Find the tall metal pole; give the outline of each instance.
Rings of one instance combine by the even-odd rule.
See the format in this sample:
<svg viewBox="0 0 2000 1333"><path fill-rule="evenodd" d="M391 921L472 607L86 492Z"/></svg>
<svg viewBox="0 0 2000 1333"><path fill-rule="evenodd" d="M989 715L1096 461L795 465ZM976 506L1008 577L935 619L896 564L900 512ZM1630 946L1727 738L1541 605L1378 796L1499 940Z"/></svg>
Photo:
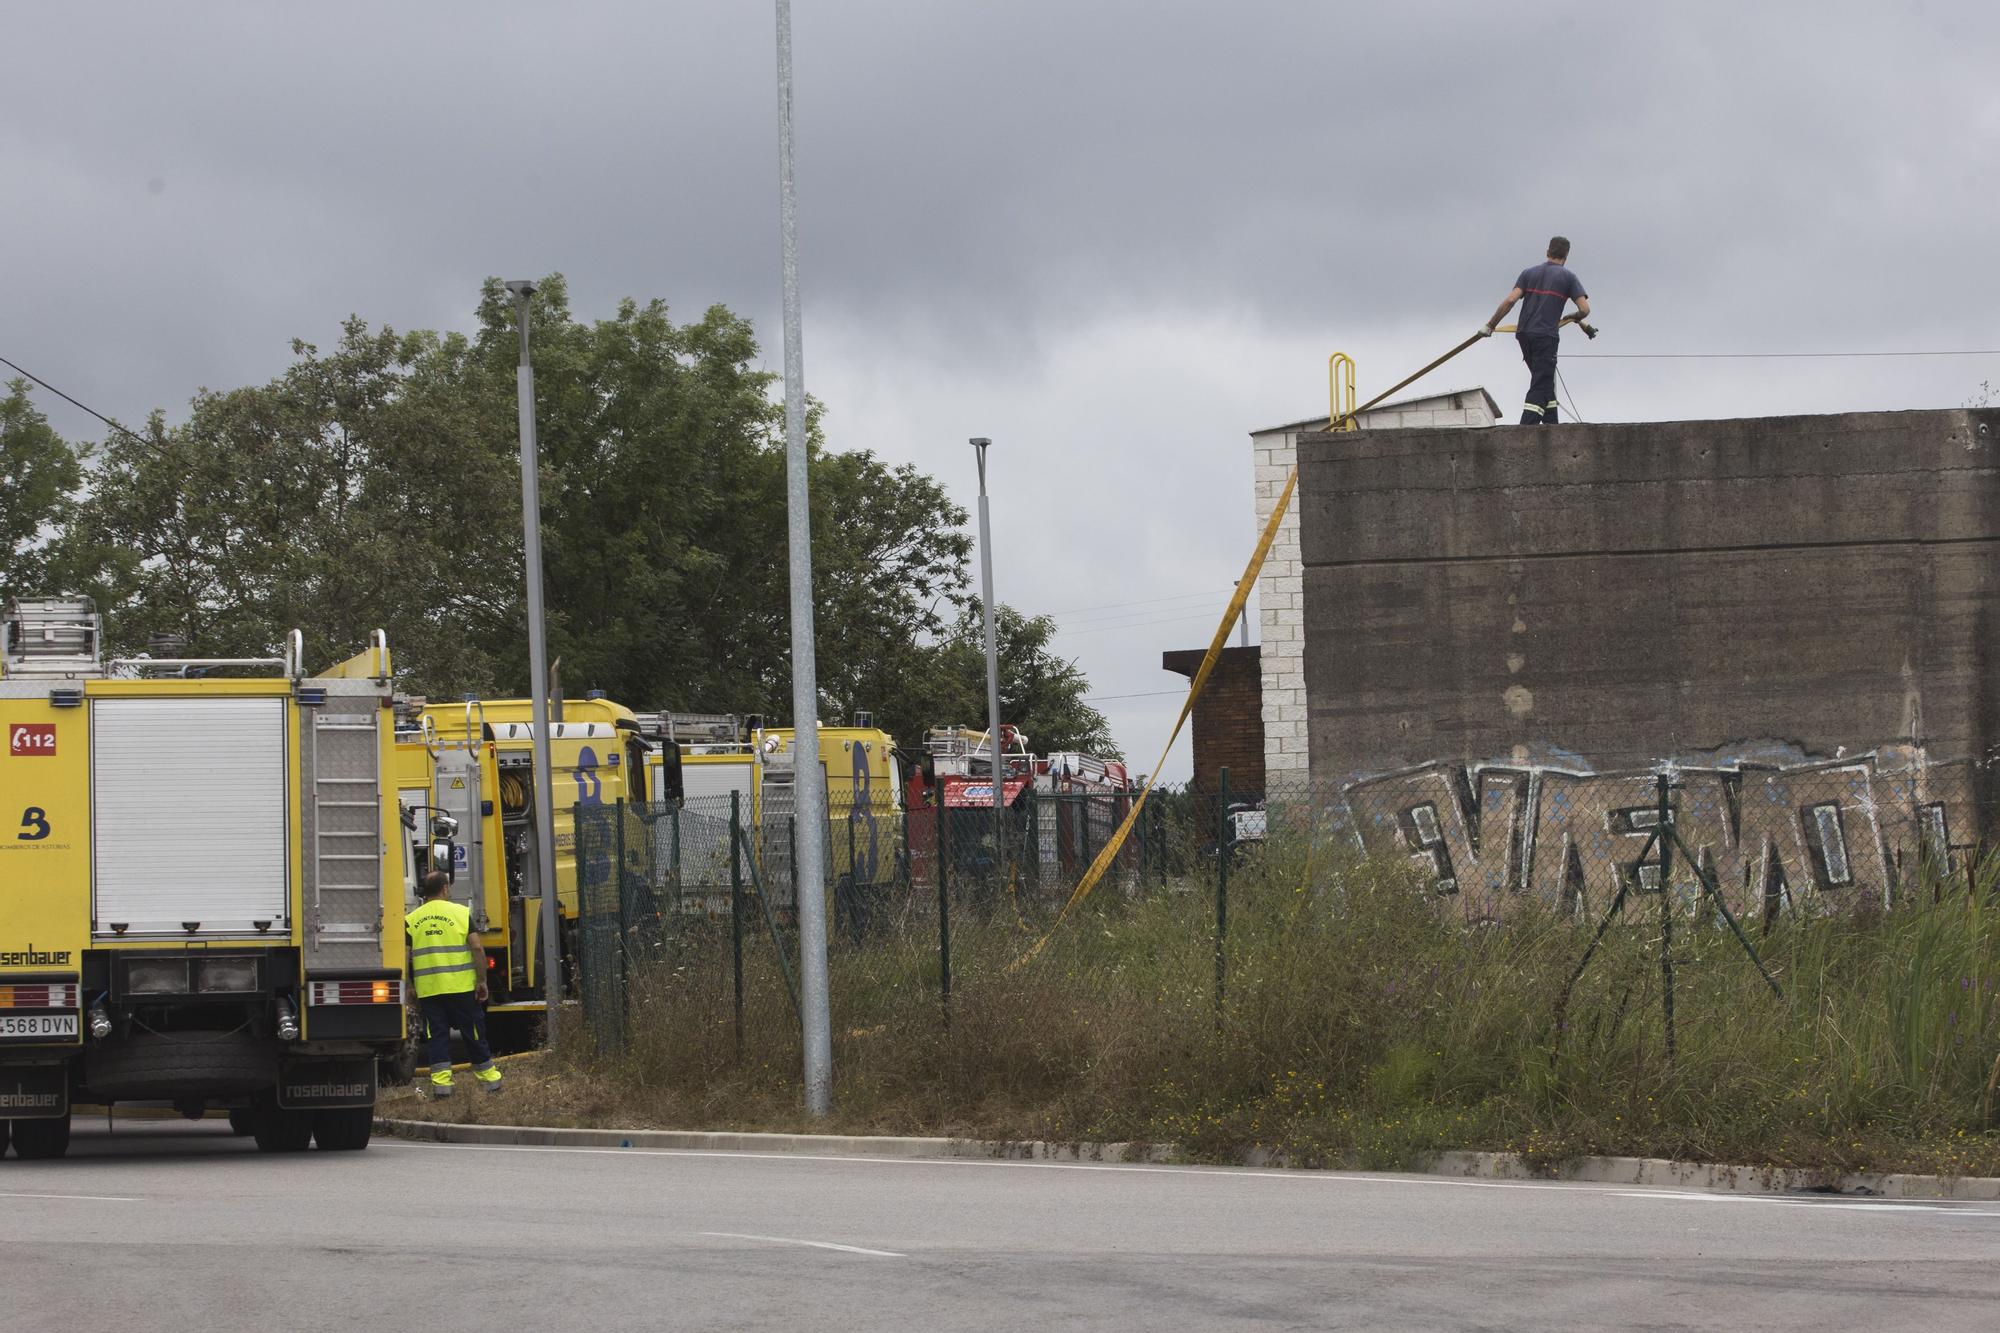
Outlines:
<svg viewBox="0 0 2000 1333"><path fill-rule="evenodd" d="M827 812L824 772L819 762L816 669L808 465L798 283L792 94L793 80L790 0L776 0L777 68L779 99L780 187L788 496L790 607L793 666L794 777L796 844L794 868L800 944L803 1068L807 1113L821 1118L831 1111L831 1052L825 903Z"/></svg>
<svg viewBox="0 0 2000 1333"><path fill-rule="evenodd" d="M969 441L975 449L979 480L978 513L988 697L988 744L992 777L992 796L995 816L994 843L996 870L1004 881L1007 868L1005 829L1005 779L1002 758L1001 721L998 686L996 610L994 591L989 501L986 484L986 456L992 441L985 437L975 437Z"/></svg>
<svg viewBox="0 0 2000 1333"><path fill-rule="evenodd" d="M529 642L533 733L532 776L539 879L542 894L541 915L543 992L546 998L546 1041L554 1046L562 991L560 920L555 871L552 778L543 577L540 536L539 463L530 343L530 302L536 284L522 279L505 284L515 297L520 345L520 359L517 377L525 569Z"/></svg>

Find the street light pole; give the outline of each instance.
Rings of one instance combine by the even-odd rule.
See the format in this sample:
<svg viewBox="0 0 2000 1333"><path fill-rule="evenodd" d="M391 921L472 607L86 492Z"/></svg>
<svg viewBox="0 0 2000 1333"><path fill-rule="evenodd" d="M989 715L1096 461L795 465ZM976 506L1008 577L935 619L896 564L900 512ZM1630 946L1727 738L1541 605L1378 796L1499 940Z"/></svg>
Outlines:
<svg viewBox="0 0 2000 1333"><path fill-rule="evenodd" d="M1004 878L1006 874L1005 803L1005 779L1002 761L1001 721L998 684L996 613L989 505L986 483L986 459L991 440L985 436L970 439L976 455L979 481L978 514L983 599L988 708L988 744L992 782L996 871Z"/></svg>
<svg viewBox="0 0 2000 1333"><path fill-rule="evenodd" d="M800 947L802 1048L806 1107L810 1116L825 1117L831 1111L831 1054L825 892L828 811L824 770L819 760L815 639L809 504L809 469L803 381L794 176L791 21L789 0L776 0L777 72L779 99L780 184L791 641L793 661L794 880Z"/></svg>
<svg viewBox="0 0 2000 1333"><path fill-rule="evenodd" d="M553 1048L561 999L561 960L560 919L555 872L552 781L544 595L540 535L539 462L530 343L530 303L536 284L519 279L505 284L515 299L521 356L517 375L525 569L533 733L532 774L537 851L537 869L541 890L542 976L546 1007L546 1041Z"/></svg>

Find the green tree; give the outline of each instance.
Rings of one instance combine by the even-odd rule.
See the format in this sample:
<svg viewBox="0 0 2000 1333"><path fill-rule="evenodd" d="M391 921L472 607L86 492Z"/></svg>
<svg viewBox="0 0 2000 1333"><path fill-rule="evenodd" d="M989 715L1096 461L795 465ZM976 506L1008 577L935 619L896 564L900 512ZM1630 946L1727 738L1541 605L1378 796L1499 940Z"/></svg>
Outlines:
<svg viewBox="0 0 2000 1333"><path fill-rule="evenodd" d="M788 716L791 710L786 523L786 468L775 376L755 368L758 348L748 322L718 306L689 324L674 325L663 302L622 302L613 318L587 325L572 318L560 276L540 285L532 309L553 653L561 657L567 686L596 688L639 706ZM910 466L889 466L867 450L836 452L825 448L817 405L810 414L817 652L823 711L831 718L873 705L885 681L878 667L885 643L907 645L941 636L965 586L966 516L936 482ZM519 353L512 297L490 282L482 304L480 344L492 372L511 380Z"/></svg>
<svg viewBox="0 0 2000 1333"><path fill-rule="evenodd" d="M16 379L8 383L6 397L0 400L0 596L38 596L65 590L48 584L55 541L67 526L83 474L76 451L48 423L31 401L27 381Z"/></svg>
<svg viewBox="0 0 2000 1333"><path fill-rule="evenodd" d="M498 443L501 414L490 405L499 387L487 382L465 339L422 333L400 336L350 319L331 354L296 342L294 365L268 385L196 396L187 422L170 429L156 412L142 435L112 434L99 451L92 494L77 517L69 545L76 563L98 568L95 585L114 644L135 649L154 631L177 631L202 655L267 655L277 652L288 629L305 629L310 662L332 661L360 646L372 628L383 627L418 689L487 689L500 680L490 656L514 615L518 580L505 577L509 511L519 514L513 473Z"/></svg>
<svg viewBox="0 0 2000 1333"><path fill-rule="evenodd" d="M1003 603L995 615L1002 721L1023 731L1036 753L1076 750L1111 759L1123 758L1104 716L1084 702L1089 686L1083 671L1049 647L1057 628L1051 616L1028 616ZM878 712L878 722L907 744L914 744L929 725L957 723L983 728L987 715L983 614L976 602L967 602L945 638L915 656L904 682L906 689Z"/></svg>
<svg viewBox="0 0 2000 1333"><path fill-rule="evenodd" d="M93 492L65 533L73 565L88 569L118 646L135 649L155 630L179 631L203 655L270 655L294 625L307 630L310 661L330 660L386 627L405 686L439 697L526 689L515 400L518 345L512 296L490 280L471 336L378 329L352 318L330 352L295 342L293 364L270 384L196 396L186 422L171 427L156 413L142 433L109 438L96 456ZM625 301L604 321L575 320L559 274L539 285L532 311L550 644L570 693L596 687L632 706L790 715L783 416L748 323L720 306L675 325L664 303ZM827 450L817 404L810 413L818 652L824 717L871 709L922 725L969 714L928 704L965 606L966 515L930 476L863 451Z"/></svg>

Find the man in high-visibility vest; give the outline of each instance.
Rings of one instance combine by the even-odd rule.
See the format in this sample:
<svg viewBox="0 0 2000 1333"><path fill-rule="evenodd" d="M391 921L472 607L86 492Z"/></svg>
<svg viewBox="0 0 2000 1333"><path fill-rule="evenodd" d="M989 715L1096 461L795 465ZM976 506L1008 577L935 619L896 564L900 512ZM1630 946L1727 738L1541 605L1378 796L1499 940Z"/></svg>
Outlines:
<svg viewBox="0 0 2000 1333"><path fill-rule="evenodd" d="M470 909L445 897L450 880L444 871L431 870L421 880L422 903L406 915L411 976L422 1013L432 1098L450 1097L454 1091L450 1055L450 1032L455 1026L469 1047L475 1079L489 1092L499 1092L502 1081L487 1040L483 1007L489 993L484 971L486 956L479 934L471 927Z"/></svg>

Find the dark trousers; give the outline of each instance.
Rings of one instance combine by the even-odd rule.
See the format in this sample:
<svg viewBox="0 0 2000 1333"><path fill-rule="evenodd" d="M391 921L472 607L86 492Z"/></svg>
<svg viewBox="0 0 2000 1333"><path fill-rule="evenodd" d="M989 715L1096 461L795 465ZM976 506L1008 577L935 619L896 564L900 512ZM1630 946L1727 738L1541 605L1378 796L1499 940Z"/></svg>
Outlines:
<svg viewBox="0 0 2000 1333"><path fill-rule="evenodd" d="M1517 334L1517 340L1531 376L1520 425L1556 424L1557 419L1556 369L1559 340L1558 334L1524 334Z"/></svg>
<svg viewBox="0 0 2000 1333"><path fill-rule="evenodd" d="M485 1012L471 991L421 997L419 1002L425 1025L425 1048L428 1066L433 1072L450 1067L449 1043L451 1030L456 1027L466 1042L475 1069L490 1066L493 1061L486 1033Z"/></svg>

